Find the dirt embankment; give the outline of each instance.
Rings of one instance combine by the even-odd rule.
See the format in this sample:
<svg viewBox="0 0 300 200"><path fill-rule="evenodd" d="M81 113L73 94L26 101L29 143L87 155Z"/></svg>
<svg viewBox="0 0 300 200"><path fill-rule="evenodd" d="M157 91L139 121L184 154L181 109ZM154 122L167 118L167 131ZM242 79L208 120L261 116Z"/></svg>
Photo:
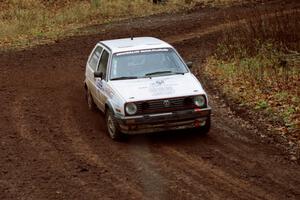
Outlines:
<svg viewBox="0 0 300 200"><path fill-rule="evenodd" d="M84 68L87 57L94 44L99 40L111 38L128 37L129 30L133 30L136 36L145 35L158 37L172 42L184 56L184 58L199 63L212 52L221 35L221 31L204 32L232 20L247 18L256 8L270 13L278 9L293 9L300 4L286 1L271 1L263 4L238 6L224 9L200 8L191 12L137 19L128 27L126 22L92 28L97 34L66 39L51 45L39 46L30 50L2 53L0 57L0 108L1 112L0 119L0 199L157 199L300 199L300 172L298 163L290 161L289 156L274 142L260 137L256 128L233 114L213 91L209 90L211 104L214 110L212 130L208 136L190 134L186 132L145 135L133 137L126 143L115 143L106 136L103 116L99 113L92 113L87 109L82 82L84 77ZM186 36L195 32L190 38Z"/></svg>

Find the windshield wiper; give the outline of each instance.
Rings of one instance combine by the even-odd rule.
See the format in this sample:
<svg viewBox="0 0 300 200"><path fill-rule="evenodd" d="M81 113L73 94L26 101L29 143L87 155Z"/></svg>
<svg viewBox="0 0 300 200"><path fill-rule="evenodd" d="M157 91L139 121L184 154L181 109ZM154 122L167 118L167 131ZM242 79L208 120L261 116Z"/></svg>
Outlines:
<svg viewBox="0 0 300 200"><path fill-rule="evenodd" d="M145 74L145 76L158 75L159 74L172 73L172 71L156 71L158 72L154 72Z"/></svg>
<svg viewBox="0 0 300 200"><path fill-rule="evenodd" d="M172 74L179 74L184 75L186 73L182 72L172 72Z"/></svg>
<svg viewBox="0 0 300 200"><path fill-rule="evenodd" d="M180 72L166 71L156 71L158 72L154 72L145 74L145 76L149 76L153 75L164 74L166 73L171 75L176 74L180 74L184 75L184 72Z"/></svg>
<svg viewBox="0 0 300 200"><path fill-rule="evenodd" d="M139 77L133 76L121 76L123 77L118 77L110 79L111 80L121 80L132 79L136 79Z"/></svg>

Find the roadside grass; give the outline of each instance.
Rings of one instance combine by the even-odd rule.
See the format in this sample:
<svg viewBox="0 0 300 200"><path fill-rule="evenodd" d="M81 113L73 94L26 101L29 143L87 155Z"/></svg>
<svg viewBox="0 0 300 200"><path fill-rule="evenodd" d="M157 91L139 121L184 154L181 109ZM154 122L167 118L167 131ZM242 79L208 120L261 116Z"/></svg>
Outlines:
<svg viewBox="0 0 300 200"><path fill-rule="evenodd" d="M160 13L176 12L180 10L190 9L199 3L212 6L227 5L241 0L169 0L164 4L155 5L149 0L115 0L111 1L99 0L0 0L0 46L2 49L7 48L19 48L31 46L38 44L52 41L58 38L69 36L74 34L78 34L77 30L84 27L95 24L101 24L128 18L147 16Z"/></svg>
<svg viewBox="0 0 300 200"><path fill-rule="evenodd" d="M232 28L224 32L223 38L214 55L208 58L205 68L205 74L211 78L225 96L229 97L237 102L242 106L246 106L268 117L273 123L275 129L279 130L283 134L291 136L299 141L300 139L300 41L300 34L299 36L300 25L298 21L300 14L299 10L284 14L280 11L272 17L265 17L259 13L254 14L252 19L248 21L243 27Z"/></svg>

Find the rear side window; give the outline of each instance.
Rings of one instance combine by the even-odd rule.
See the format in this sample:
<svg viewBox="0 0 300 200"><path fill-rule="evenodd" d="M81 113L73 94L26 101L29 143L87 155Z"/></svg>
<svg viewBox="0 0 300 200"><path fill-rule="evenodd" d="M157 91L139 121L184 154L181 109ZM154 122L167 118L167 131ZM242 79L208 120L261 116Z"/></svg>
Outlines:
<svg viewBox="0 0 300 200"><path fill-rule="evenodd" d="M100 63L99 61L99 66L97 71L102 72L103 72L103 77L106 77L107 67L109 57L109 53L105 50L103 50L103 52L101 56Z"/></svg>
<svg viewBox="0 0 300 200"><path fill-rule="evenodd" d="M103 49L102 47L98 46L94 51L89 61L89 63L90 67L94 70L92 71L96 71L96 70L98 63L98 62L100 58L101 53Z"/></svg>

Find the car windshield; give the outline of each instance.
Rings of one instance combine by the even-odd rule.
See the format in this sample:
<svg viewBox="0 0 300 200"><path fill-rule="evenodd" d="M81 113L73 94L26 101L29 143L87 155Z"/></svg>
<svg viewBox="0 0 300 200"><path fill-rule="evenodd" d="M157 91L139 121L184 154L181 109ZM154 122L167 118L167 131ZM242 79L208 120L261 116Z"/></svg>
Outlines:
<svg viewBox="0 0 300 200"><path fill-rule="evenodd" d="M155 49L136 51L120 53L114 55L112 59L112 66L110 74L110 80L132 79L137 78L157 76L161 76L177 74L183 74L188 72L188 71L185 65L173 49L165 48L167 49Z"/></svg>

